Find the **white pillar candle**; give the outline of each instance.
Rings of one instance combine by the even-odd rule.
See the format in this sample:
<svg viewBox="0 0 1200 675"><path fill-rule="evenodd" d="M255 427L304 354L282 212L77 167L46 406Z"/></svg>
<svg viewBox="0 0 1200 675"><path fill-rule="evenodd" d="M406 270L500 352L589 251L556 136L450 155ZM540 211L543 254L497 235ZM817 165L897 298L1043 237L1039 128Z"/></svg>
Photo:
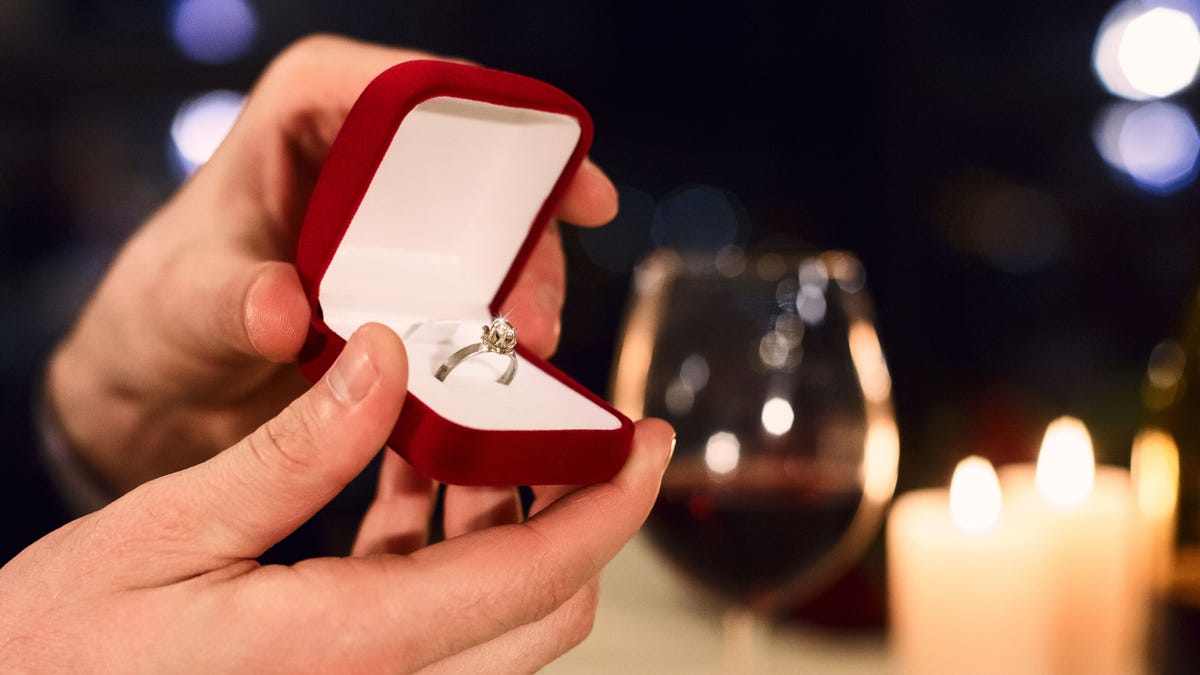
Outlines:
<svg viewBox="0 0 1200 675"><path fill-rule="evenodd" d="M907 493L897 499L888 522L887 540L893 653L899 672L927 674L954 673L1043 673L1048 659L1045 619L1048 613L1032 529L1014 521L1003 507L996 475L987 461L976 457L963 460L956 469L950 490L930 489Z"/></svg>
<svg viewBox="0 0 1200 675"><path fill-rule="evenodd" d="M999 476L1006 503L1015 521L1035 534L1040 573L1047 593L1050 658L1046 671L1066 675L1098 675L1137 672L1145 620L1144 585L1135 568L1135 513L1129 471L1113 466L1095 466L1090 436L1080 420L1062 417L1048 426L1037 463L1002 466Z"/></svg>

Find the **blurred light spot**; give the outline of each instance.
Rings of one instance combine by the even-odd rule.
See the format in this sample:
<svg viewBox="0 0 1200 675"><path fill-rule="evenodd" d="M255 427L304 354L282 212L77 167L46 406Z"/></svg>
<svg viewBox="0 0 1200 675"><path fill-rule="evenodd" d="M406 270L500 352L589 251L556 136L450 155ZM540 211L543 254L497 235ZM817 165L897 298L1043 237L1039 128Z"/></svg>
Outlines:
<svg viewBox="0 0 1200 675"><path fill-rule="evenodd" d="M857 293L865 287L865 272L862 265L856 257L844 252L835 251L827 253L823 256L831 277L835 279L841 290L847 293Z"/></svg>
<svg viewBox="0 0 1200 675"><path fill-rule="evenodd" d="M810 285L804 285L796 297L796 311L805 324L812 326L818 325L824 320L827 307L825 295L821 288Z"/></svg>
<svg viewBox="0 0 1200 675"><path fill-rule="evenodd" d="M1173 2L1138 0L1126 0L1111 10L1102 23L1093 49L1093 67L1104 86L1115 95L1136 101L1169 96L1191 84L1200 65L1200 34L1193 15L1195 11L1190 2Z"/></svg>
<svg viewBox="0 0 1200 675"><path fill-rule="evenodd" d="M718 273L725 277L730 278L736 277L742 274L745 270L747 263L745 253L740 247L731 245L723 247L719 250L715 258L715 265Z"/></svg>
<svg viewBox="0 0 1200 675"><path fill-rule="evenodd" d="M678 258L670 251L657 251L634 268L633 280L635 289L639 295L650 296L660 293L664 284L673 276L673 271L678 262Z"/></svg>
<svg viewBox="0 0 1200 675"><path fill-rule="evenodd" d="M1148 428L1140 431L1134 438L1131 460L1132 479L1140 511L1150 518L1168 518L1174 515L1178 500L1179 480L1179 450L1172 436L1158 428Z"/></svg>
<svg viewBox="0 0 1200 675"><path fill-rule="evenodd" d="M694 390L685 383L677 379L669 384L665 392L665 403L667 408L673 415L684 416L690 412L694 403Z"/></svg>
<svg viewBox="0 0 1200 675"><path fill-rule="evenodd" d="M864 461L862 467L864 497L877 504L886 503L892 496L895 489L900 448L898 430L894 420L889 416L880 415L869 418L864 453Z"/></svg>
<svg viewBox="0 0 1200 675"><path fill-rule="evenodd" d="M764 335L760 340L758 354L763 364L770 368L779 369L788 365L791 351L790 341L783 335L778 332L773 331Z"/></svg>
<svg viewBox="0 0 1200 675"><path fill-rule="evenodd" d="M186 101L180 106L173 119L170 133L176 162L184 174L188 175L209 159L228 133L240 112L244 99L240 94L231 91L217 90Z"/></svg>
<svg viewBox="0 0 1200 675"><path fill-rule="evenodd" d="M766 253L758 257L755 271L759 278L765 281L773 282L782 278L787 273L787 264L782 256L772 253Z"/></svg>
<svg viewBox="0 0 1200 675"><path fill-rule="evenodd" d="M737 467L740 457L740 443L734 434L724 431L720 431L710 436L706 444L705 455L705 461L708 468L712 471L719 474L726 474L732 471Z"/></svg>
<svg viewBox="0 0 1200 675"><path fill-rule="evenodd" d="M1192 118L1184 108L1166 102L1153 102L1141 104L1122 103L1109 106L1103 109L1093 130L1093 139L1100 154L1111 167L1128 175L1139 188L1155 194L1170 194L1189 184L1196 176L1197 158L1200 153L1200 135Z"/></svg>
<svg viewBox="0 0 1200 675"><path fill-rule="evenodd" d="M853 363L865 398L870 402L878 404L887 402L890 396L891 381L881 346L876 332L872 325L864 321L854 321L849 330L849 346Z"/></svg>
<svg viewBox="0 0 1200 675"><path fill-rule="evenodd" d="M782 398L776 397L767 401L762 408L761 417L762 426L771 434L778 436L784 434L792 428L794 421L794 411L790 403Z"/></svg>
<svg viewBox="0 0 1200 675"><path fill-rule="evenodd" d="M1060 258L1066 246L1067 231L1060 208L1051 196L1041 191L1018 184L1003 176L984 172L977 172L953 181L944 194L939 216L950 243L964 252L977 256L995 268L1014 274L1024 274L1044 268Z"/></svg>
<svg viewBox="0 0 1200 675"><path fill-rule="evenodd" d="M786 277L779 282L776 288L776 300L782 306L787 306L793 303L799 287L798 283L794 278Z"/></svg>
<svg viewBox="0 0 1200 675"><path fill-rule="evenodd" d="M801 341L804 334L804 325L797 315L790 313L781 314L776 317L774 331L785 338L792 347L797 346Z"/></svg>
<svg viewBox="0 0 1200 675"><path fill-rule="evenodd" d="M1177 385L1183 373L1186 363L1186 355L1180 345L1173 341L1169 340L1160 343L1153 348L1150 356L1147 373L1148 379L1152 385L1160 389L1168 389Z"/></svg>
<svg viewBox="0 0 1200 675"><path fill-rule="evenodd" d="M819 258L810 258L802 262L798 271L798 277L799 283L803 286L813 286L823 292L827 288L829 276L828 270L824 262Z"/></svg>
<svg viewBox="0 0 1200 675"><path fill-rule="evenodd" d="M707 360L700 354L694 353L685 358L680 368L680 380L694 391L698 391L704 388L708 383L710 372Z"/></svg>
<svg viewBox="0 0 1200 675"><path fill-rule="evenodd" d="M1161 429L1145 427L1134 438L1131 457L1131 479L1140 516L1138 524L1141 531L1140 552L1153 589L1158 593L1164 594L1173 582L1175 542L1178 527L1177 512L1179 506L1180 468L1179 449L1173 437Z"/></svg>
<svg viewBox="0 0 1200 675"><path fill-rule="evenodd" d="M729 193L711 186L693 186L678 190L660 200L653 213L650 228L651 237L656 245L682 250L717 251L736 242L743 219L740 207Z"/></svg>
<svg viewBox="0 0 1200 675"><path fill-rule="evenodd" d="M214 64L227 63L245 54L251 46L258 32L258 22L254 9L247 0L176 0L169 17L171 35L181 52L190 59L203 63Z"/></svg>
<svg viewBox="0 0 1200 675"><path fill-rule="evenodd" d="M974 249L1001 270L1017 273L1028 272L1045 266L1061 252L1065 238L1065 231L1057 206L1049 196L1031 188L1012 186L990 192L978 206L972 225L970 235Z"/></svg>
<svg viewBox="0 0 1200 675"><path fill-rule="evenodd" d="M575 233L587 258L598 267L619 274L628 273L647 253L651 247L649 233L651 220L655 207L655 200L649 193L627 186L618 186L620 209L613 221L600 228L574 228Z"/></svg>

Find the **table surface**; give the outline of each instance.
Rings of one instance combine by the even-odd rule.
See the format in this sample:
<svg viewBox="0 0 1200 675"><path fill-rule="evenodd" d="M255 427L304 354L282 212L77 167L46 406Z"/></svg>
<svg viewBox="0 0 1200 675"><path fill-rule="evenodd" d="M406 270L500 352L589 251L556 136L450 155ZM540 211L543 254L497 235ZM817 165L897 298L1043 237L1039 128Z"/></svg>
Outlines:
<svg viewBox="0 0 1200 675"><path fill-rule="evenodd" d="M586 641L542 671L554 675L571 675L623 673L718 673L721 669L721 607L689 590L684 581L672 571L644 535L639 535L613 560L602 577L601 599L593 632ZM869 675L891 673L885 639L878 635L844 635L799 627L772 627L760 636L755 671L763 673L804 673Z"/></svg>

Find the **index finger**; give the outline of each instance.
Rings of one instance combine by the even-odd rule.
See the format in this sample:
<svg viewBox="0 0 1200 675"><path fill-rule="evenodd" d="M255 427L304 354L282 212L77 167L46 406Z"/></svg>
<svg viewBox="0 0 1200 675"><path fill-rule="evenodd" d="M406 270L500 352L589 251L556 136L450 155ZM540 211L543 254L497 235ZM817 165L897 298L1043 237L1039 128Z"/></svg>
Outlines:
<svg viewBox="0 0 1200 675"><path fill-rule="evenodd" d="M564 195L558 214L561 219L574 225L595 226L606 224L616 216L619 204L617 190L609 178L590 158L585 158Z"/></svg>
<svg viewBox="0 0 1200 675"><path fill-rule="evenodd" d="M269 66L247 100L243 117L229 134L231 138L240 137L241 142L223 144L236 149L245 172L238 172L237 179L260 181L256 195L269 201L267 207L275 223L297 223L320 164L351 107L368 84L385 69L410 60L431 58L465 63L469 61L416 51L366 43L336 36L316 35L302 39L283 52ZM598 225L610 221L617 211L617 192L604 173L589 160L584 162L566 191L558 215L569 222L581 225Z"/></svg>
<svg viewBox="0 0 1200 675"><path fill-rule="evenodd" d="M354 102L374 77L393 65L421 58L441 58L424 52L376 45L331 35L313 35L295 42L273 60L248 96L241 116L212 159L231 159L236 170L223 172L233 193L247 195L258 201L251 206L264 209L268 220L282 229L276 233L286 245L294 245L294 228L298 225L323 159Z"/></svg>
<svg viewBox="0 0 1200 675"><path fill-rule="evenodd" d="M436 660L544 617L565 602L598 573L640 528L656 498L674 434L670 426L660 420L644 420L638 424L631 459L612 481L582 488L556 501L524 523L482 530L415 552L407 563L415 573L408 582L390 590L392 603L403 602L419 614L416 625L427 625L439 639L428 644Z"/></svg>

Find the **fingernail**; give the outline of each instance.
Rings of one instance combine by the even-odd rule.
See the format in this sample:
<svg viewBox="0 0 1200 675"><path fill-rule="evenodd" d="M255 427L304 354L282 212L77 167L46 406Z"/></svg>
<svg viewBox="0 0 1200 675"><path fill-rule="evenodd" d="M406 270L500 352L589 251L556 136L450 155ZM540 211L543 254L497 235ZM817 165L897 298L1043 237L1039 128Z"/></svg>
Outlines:
<svg viewBox="0 0 1200 675"><path fill-rule="evenodd" d="M677 442L677 436L673 436L671 440L668 454L667 459L667 465L673 457Z"/></svg>
<svg viewBox="0 0 1200 675"><path fill-rule="evenodd" d="M330 388L337 399L345 405L351 405L363 399L369 391L378 377L378 372L371 361L362 339L352 338L330 370L327 377Z"/></svg>

